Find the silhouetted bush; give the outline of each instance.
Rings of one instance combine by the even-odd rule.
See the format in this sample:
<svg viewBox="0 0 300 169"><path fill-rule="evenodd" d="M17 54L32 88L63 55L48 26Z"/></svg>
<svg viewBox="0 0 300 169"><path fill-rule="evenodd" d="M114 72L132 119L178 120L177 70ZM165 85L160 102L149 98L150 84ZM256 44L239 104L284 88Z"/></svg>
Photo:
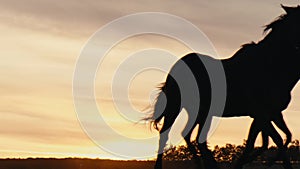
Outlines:
<svg viewBox="0 0 300 169"><path fill-rule="evenodd" d="M236 146L237 145L227 144L223 147L217 146L216 145L212 151L212 152L217 162L230 162L234 161L238 158L240 157L244 150L246 145L244 140L244 144ZM178 146L170 145L165 149L164 156L164 160L173 161L181 161L190 160L192 159L192 155L187 146L183 145ZM300 162L300 151L299 140L295 140L290 143L287 152L292 162ZM267 150L259 156L257 157L255 161L258 162L264 162L277 156L278 150L276 147L272 146ZM194 141L193 144L196 148L196 144ZM260 148L255 148L254 152L255 151L256 151ZM199 156L201 156L201 154L198 150Z"/></svg>

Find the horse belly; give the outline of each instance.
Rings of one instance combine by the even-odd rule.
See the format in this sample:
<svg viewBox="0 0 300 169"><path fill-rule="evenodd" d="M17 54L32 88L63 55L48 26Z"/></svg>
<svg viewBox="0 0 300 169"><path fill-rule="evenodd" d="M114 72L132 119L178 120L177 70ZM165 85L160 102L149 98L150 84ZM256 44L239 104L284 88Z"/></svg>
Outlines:
<svg viewBox="0 0 300 169"><path fill-rule="evenodd" d="M243 92L237 93L232 93L228 92L227 94L227 98L226 102L222 116L223 117L234 117L245 116L249 116L249 113L248 102L246 98L242 93Z"/></svg>

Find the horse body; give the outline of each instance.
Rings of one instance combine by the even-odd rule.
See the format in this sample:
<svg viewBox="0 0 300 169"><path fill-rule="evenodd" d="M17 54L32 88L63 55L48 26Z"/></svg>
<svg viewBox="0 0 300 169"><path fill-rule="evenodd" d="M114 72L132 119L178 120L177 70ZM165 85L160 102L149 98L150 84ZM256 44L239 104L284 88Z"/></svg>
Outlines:
<svg viewBox="0 0 300 169"><path fill-rule="evenodd" d="M223 114L212 114L213 116L224 117L232 117L249 116L253 117L260 116L256 112L266 113L271 112L280 112L286 109L291 99L291 91L298 81L300 76L299 70L300 64L296 63L295 65L289 64L281 66L292 70L290 71L282 71L277 67L272 69L268 65L270 61L258 55L266 54L263 52L255 53L259 47L258 44L253 43L245 45L230 59L218 60L205 55L195 53L191 53L181 58L179 62L183 61L190 69L197 82L200 99L199 110L208 110L210 106L211 96L211 88L209 76L206 70L205 66L201 60L204 59L210 62L221 62L223 66L226 77L227 92L225 108L224 109ZM197 105L190 95L182 96L178 93L169 90L168 92L174 94L168 98L171 100L181 101L180 111L183 108L189 109L189 105ZM180 66L175 63L175 64L170 71L171 76L177 76L174 78L187 78L184 74L176 70L181 70ZM165 84L165 88L169 88L166 86L172 86L175 81L169 81L168 78ZM188 87L190 82L186 79L185 83L180 84L182 88ZM204 112L200 112L199 116L208 116ZM180 88L176 90L180 92Z"/></svg>
<svg viewBox="0 0 300 169"><path fill-rule="evenodd" d="M249 116L253 117L266 116L266 113L280 112L286 109L291 99L291 91L299 79L299 67L299 62L289 63L285 65L281 62L280 64L273 61L267 57L271 53L267 53L269 47L265 47L263 42L256 44L247 44L232 57L233 58L222 60L222 61L227 81L227 98L225 108L222 117L245 116ZM273 57L280 57L284 52L281 47L279 52L272 53ZM279 67L285 68L298 67L292 71L283 70ZM298 73L290 74L293 72L298 72Z"/></svg>
<svg viewBox="0 0 300 169"><path fill-rule="evenodd" d="M183 136L193 154L197 154L195 148L191 145L190 140L191 134L196 125L199 124L198 138L199 148L206 164L210 168L216 168L215 162L206 145L207 134L209 130L211 122L213 116L226 117L250 116L254 118L253 124L249 133L249 144L254 144L253 139L255 139L259 131L264 130L268 132L279 148L283 149L282 141L280 136L270 123L274 118L276 125L287 133L290 133L283 120L281 112L286 109L291 99L291 91L298 81L300 77L300 27L299 23L300 17L300 7L292 8L283 7L287 13L267 26L266 30L272 29L264 39L257 43L246 44L229 59L218 60L207 56L195 53L188 54L175 63L171 69L163 86L155 104L153 117L151 117L155 128L158 129L159 122L164 118L164 122L160 131L160 137L158 154L155 168L160 169L162 162L162 153L167 140L169 131L177 116L184 107L188 111L189 118L186 128L182 133ZM213 65L221 62L223 67L226 79L226 100L224 110L222 114L215 112L210 113L212 97L212 88L210 76L206 68L207 64ZM288 163L286 168L291 168ZM197 90L193 90L196 86Z"/></svg>

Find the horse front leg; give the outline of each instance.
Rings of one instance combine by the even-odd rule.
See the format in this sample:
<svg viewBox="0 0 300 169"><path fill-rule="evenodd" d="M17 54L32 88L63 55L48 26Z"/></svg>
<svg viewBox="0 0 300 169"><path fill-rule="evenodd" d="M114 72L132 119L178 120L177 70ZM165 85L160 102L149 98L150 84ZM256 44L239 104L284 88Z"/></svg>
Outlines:
<svg viewBox="0 0 300 169"><path fill-rule="evenodd" d="M263 130L261 134L262 136L262 148L261 146L262 151L264 151L268 149L269 143L269 135L264 131Z"/></svg>
<svg viewBox="0 0 300 169"><path fill-rule="evenodd" d="M269 141L269 136L265 131L261 130L262 142L262 146L257 150L252 153L251 154L248 159L251 161L253 160L260 155L265 151L268 149ZM250 151L249 149L248 151ZM250 152L249 153L250 155Z"/></svg>
<svg viewBox="0 0 300 169"><path fill-rule="evenodd" d="M269 123L266 128L263 129L267 130L270 136L274 142L277 146L279 151L279 156L281 156L283 161L283 167L286 169L292 169L292 166L289 160L288 156L286 152L287 148L286 147L283 143L283 141L281 137L274 127L271 123Z"/></svg>
<svg viewBox="0 0 300 169"><path fill-rule="evenodd" d="M284 144L284 148L287 149L288 145L291 141L292 139L292 135L285 122L283 118L282 113L278 113L273 119L274 124L281 130L285 133L286 137L286 140ZM270 166L274 164L276 160L280 158L280 153L278 153L278 154L274 159L270 159L272 160L267 164Z"/></svg>
<svg viewBox="0 0 300 169"><path fill-rule="evenodd" d="M288 128L283 118L282 113L278 113L273 119L273 121L278 128L284 132L286 136L286 140L284 144L284 145L287 149L288 144L291 142L292 138L292 134Z"/></svg>

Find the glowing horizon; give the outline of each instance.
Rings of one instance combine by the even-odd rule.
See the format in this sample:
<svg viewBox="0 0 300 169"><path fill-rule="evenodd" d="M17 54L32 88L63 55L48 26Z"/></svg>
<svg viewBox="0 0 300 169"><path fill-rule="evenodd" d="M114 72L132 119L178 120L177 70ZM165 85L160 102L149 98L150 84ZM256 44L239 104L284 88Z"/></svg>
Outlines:
<svg viewBox="0 0 300 169"><path fill-rule="evenodd" d="M279 0L268 2L223 2L193 1L187 5L182 2L163 2L157 1L150 4L140 1L131 2L132 6L127 2L114 2L89 0L84 4L74 1L54 2L50 1L40 2L28 2L24 6L15 0L1 2L0 29L2 39L1 44L3 48L0 52L1 62L1 95L0 110L1 114L0 133L0 152L3 158L50 157L80 157L122 159L99 148L87 135L81 127L74 109L72 91L72 79L77 58L89 37L102 26L111 21L125 15L138 12L151 11L165 12L182 17L190 21L201 29L213 43L221 57L230 57L242 44L263 39L261 26L270 22L282 13ZM156 137L158 133L150 130L146 124L135 124L121 117L110 98L111 94L110 85L114 70L124 58L136 51L147 48L159 48L167 50L176 57L180 57L189 52L189 49L173 39L151 35L144 35L127 39L116 46L107 56L105 71L99 72L95 80L95 93L98 104L102 104L106 119L113 129L130 138ZM141 110L149 105L155 94L155 88L165 79L165 74L158 71L145 71L135 77L132 81L129 91L129 98L134 109ZM251 122L251 117L223 119L217 129L208 140L211 146L229 143L237 145L243 143ZM300 116L300 88L298 83L292 93L292 101L287 110L283 112L286 121L293 134L293 139L300 139L300 128L297 123ZM102 132L104 141L112 146L128 145L128 151L132 151L132 145L119 140L99 128L94 129ZM145 148L154 156L157 150L157 141L145 143ZM168 143L177 143L181 133L176 131L180 126L173 131L172 137ZM288 0L285 5L296 5L294 1ZM180 6L183 10L174 10L174 6Z"/></svg>

